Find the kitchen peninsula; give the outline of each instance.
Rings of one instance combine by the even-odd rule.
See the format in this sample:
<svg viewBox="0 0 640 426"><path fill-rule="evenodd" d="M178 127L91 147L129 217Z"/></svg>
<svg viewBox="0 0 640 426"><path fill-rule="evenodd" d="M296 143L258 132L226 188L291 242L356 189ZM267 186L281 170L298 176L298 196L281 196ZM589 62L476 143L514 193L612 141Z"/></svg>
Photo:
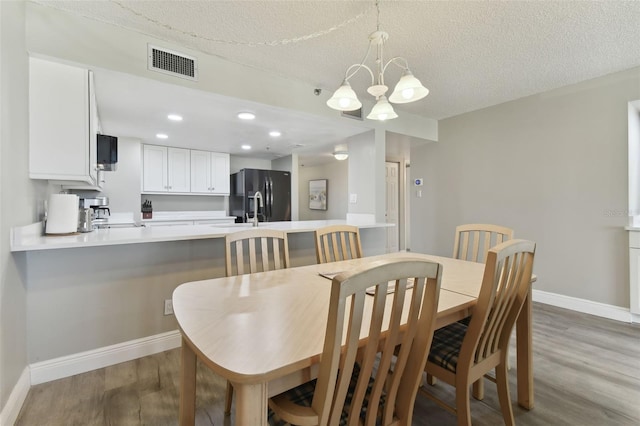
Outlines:
<svg viewBox="0 0 640 426"><path fill-rule="evenodd" d="M165 301L170 299L175 288L182 283L224 276L224 235L251 228L246 224L212 225L196 225L99 229L89 233L64 236L42 236L42 223L12 229L11 250L25 282L27 303L28 350L32 384L53 380L179 346L180 340L174 315L164 315ZM259 223L261 227L288 231L291 267L315 263L314 229L335 224L354 224L359 227L365 256L385 253L386 223L361 224L344 220Z"/></svg>

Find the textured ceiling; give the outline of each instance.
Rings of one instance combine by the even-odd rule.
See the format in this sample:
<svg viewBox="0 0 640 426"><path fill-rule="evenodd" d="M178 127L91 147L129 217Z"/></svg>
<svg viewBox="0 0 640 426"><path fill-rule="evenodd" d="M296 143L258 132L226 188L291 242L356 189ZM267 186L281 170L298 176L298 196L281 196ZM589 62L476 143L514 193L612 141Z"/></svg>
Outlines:
<svg viewBox="0 0 640 426"><path fill-rule="evenodd" d="M441 119L640 65L640 1L407 1L383 0L380 4L380 24L390 37L385 47L385 60L397 55L406 58L413 73L430 91L430 95L414 104L394 105L397 112L405 111L431 118ZM340 83L348 66L361 60L366 52L369 34L376 29L376 9L373 1L138 1L108 0L63 1L31 0L41 5L132 30L181 46L309 84L331 93ZM258 104L250 107L259 116L251 125L223 117L225 112L242 109L237 100L181 89L174 86L104 70L95 70L100 117L106 133L137 138L145 142L179 146L185 140L193 148L217 150L259 158L271 159L297 152L302 164L313 165L332 160L331 152L349 136L363 131L362 127L348 120L339 125L329 124L319 118ZM370 81L368 73L362 72L351 79L351 84L363 99ZM165 112L179 112L185 115L184 125L168 127ZM386 74L386 85L393 87L401 71L392 65ZM282 137L273 140L266 133L273 128L283 131ZM170 133L170 140L158 142L153 135L158 132ZM254 148L248 153L240 149L241 143L250 143ZM158 94L172 92L170 105ZM202 114L198 112L217 110L219 114ZM372 57L366 64L373 66Z"/></svg>
<svg viewBox="0 0 640 426"><path fill-rule="evenodd" d="M436 119L448 117L640 65L640 1L399 1L387 0L380 3L380 26L390 34L385 55L402 56L407 59L413 72L432 93L424 100L396 108ZM376 27L376 13L373 1L40 1L38 3L130 29L229 60L309 83L327 90L333 90L340 82L347 66L359 61L366 51L368 34ZM362 73L352 79L352 85L362 95L370 77ZM284 44L266 45L260 43L295 39L309 35L316 37ZM395 83L399 70L393 69L386 80L390 87Z"/></svg>

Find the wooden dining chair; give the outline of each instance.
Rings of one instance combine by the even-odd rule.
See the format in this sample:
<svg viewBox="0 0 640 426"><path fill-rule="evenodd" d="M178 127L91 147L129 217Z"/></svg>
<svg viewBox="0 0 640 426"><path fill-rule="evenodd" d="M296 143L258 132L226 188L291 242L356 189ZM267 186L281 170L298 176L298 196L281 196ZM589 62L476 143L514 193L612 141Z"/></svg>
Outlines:
<svg viewBox="0 0 640 426"><path fill-rule="evenodd" d="M231 276L289 268L289 260L288 241L286 233L281 231L258 228L227 234L225 238L225 260L226 276ZM227 382L227 388L225 400L225 416L230 414L233 397L233 388L230 382Z"/></svg>
<svg viewBox="0 0 640 426"><path fill-rule="evenodd" d="M263 229L258 228L227 234L225 238L225 257L226 275L231 276L282 269L289 266L288 242L286 233L282 231Z"/></svg>
<svg viewBox="0 0 640 426"><path fill-rule="evenodd" d="M497 385L499 401L505 424L513 426L514 422L509 393L507 363L509 340L517 318L521 310L530 288L535 250L535 243L524 240L511 240L498 245L488 251L480 294L468 327L459 321L440 329L435 332L426 367L427 373L455 387L456 391L455 408L440 400L423 388L421 392L445 408L457 414L458 425L471 425L469 390L471 384L485 376L490 370L495 369L495 377L494 381Z"/></svg>
<svg viewBox="0 0 640 426"><path fill-rule="evenodd" d="M315 236L317 263L327 263L336 261L353 259L362 257L362 249L358 227L347 225L335 225L321 228L315 231Z"/></svg>
<svg viewBox="0 0 640 426"><path fill-rule="evenodd" d="M437 310L442 270L439 264L422 260L396 259L379 261L336 276L332 281L327 326L317 379L269 399L270 424L319 425L411 425L414 404L433 334ZM396 344L399 348L395 358Z"/></svg>
<svg viewBox="0 0 640 426"><path fill-rule="evenodd" d="M453 254L452 258L477 262L485 262L487 255L489 249L505 241L513 239L513 230L506 227L490 224L464 224L456 227ZM475 383L474 382L473 397L481 401L484 397L484 382L482 378ZM428 384L435 384L435 380L428 374L427 378ZM460 320L465 325L469 325L470 317Z"/></svg>
<svg viewBox="0 0 640 426"><path fill-rule="evenodd" d="M464 224L456 227L453 254L452 258L478 262L485 262L488 250L493 247L505 241L512 240L514 231L509 228L501 226L489 224Z"/></svg>

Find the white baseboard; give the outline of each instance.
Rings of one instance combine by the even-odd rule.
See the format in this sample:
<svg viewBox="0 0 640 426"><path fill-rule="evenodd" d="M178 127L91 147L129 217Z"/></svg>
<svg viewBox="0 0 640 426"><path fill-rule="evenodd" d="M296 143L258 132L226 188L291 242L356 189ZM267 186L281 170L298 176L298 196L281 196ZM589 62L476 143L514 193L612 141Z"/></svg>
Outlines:
<svg viewBox="0 0 640 426"><path fill-rule="evenodd" d="M24 369L12 391L5 405L0 413L0 425L13 425L17 419L26 398L31 385L30 380L30 370L28 365Z"/></svg>
<svg viewBox="0 0 640 426"><path fill-rule="evenodd" d="M587 300L533 289L533 301L551 305L575 311L615 320L629 323L634 322L639 322L640 316L631 313L629 309Z"/></svg>
<svg viewBox="0 0 640 426"><path fill-rule="evenodd" d="M102 368L179 347L181 343L180 331L176 330L105 347L31 364L30 369L31 384L34 385Z"/></svg>

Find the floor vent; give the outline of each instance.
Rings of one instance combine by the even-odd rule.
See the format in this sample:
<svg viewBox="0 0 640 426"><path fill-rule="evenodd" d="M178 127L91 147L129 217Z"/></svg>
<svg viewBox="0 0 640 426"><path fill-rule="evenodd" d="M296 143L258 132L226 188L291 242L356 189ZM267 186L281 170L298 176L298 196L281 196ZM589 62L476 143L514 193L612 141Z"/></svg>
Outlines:
<svg viewBox="0 0 640 426"><path fill-rule="evenodd" d="M185 55L181 53L165 49L150 45L148 45L148 69L151 70L192 80L197 80L197 63L195 58Z"/></svg>
<svg viewBox="0 0 640 426"><path fill-rule="evenodd" d="M359 108L359 109L351 111L342 111L341 114L344 117L361 120L363 120L362 115L362 108Z"/></svg>

